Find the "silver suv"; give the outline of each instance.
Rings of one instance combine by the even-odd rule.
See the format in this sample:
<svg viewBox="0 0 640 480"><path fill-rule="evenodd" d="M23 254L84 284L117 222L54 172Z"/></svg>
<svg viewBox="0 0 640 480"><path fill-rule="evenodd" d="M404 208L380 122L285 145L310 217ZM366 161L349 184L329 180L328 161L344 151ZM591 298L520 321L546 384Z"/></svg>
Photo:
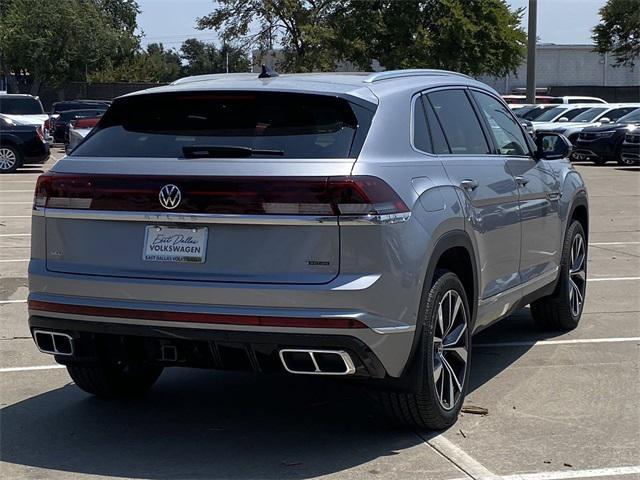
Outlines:
<svg viewBox="0 0 640 480"><path fill-rule="evenodd" d="M561 134L540 134L535 145L494 90L466 76L443 71L419 70L368 74L224 75L191 78L117 99L88 138L37 181L33 212L29 307L31 331L38 348L66 366L78 387L99 396L137 395L149 389L166 366L184 366L368 379L392 415L404 423L439 429L454 423L468 386L472 334L530 303L533 319L552 329L573 329L579 322L585 298L588 215L587 192L580 176L565 158L571 148Z"/></svg>

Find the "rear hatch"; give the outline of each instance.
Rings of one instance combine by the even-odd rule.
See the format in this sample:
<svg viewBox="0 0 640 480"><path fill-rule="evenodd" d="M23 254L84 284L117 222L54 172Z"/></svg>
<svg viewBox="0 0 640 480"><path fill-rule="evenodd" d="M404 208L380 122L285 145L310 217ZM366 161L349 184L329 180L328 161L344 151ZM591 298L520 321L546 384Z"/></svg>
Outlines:
<svg viewBox="0 0 640 480"><path fill-rule="evenodd" d="M284 283L326 284L338 275L340 266L339 214L368 214L376 200L385 201L392 192L378 179L348 177L373 117L374 106L334 96L296 93L219 91L145 94L118 99L83 143L55 167L55 172L40 177L36 193L36 207L45 209L48 271L88 275L217 282Z"/></svg>

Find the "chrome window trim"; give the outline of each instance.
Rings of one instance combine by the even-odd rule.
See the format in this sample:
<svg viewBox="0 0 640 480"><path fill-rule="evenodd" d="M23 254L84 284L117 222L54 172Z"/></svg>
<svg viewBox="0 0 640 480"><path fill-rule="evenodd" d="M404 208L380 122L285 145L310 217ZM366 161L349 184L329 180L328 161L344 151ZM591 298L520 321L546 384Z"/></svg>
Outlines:
<svg viewBox="0 0 640 480"><path fill-rule="evenodd" d="M225 214L195 214L168 212L136 212L49 208L35 207L33 215L42 216L46 218L113 221L162 222L176 223L223 224L278 225L323 225L327 226L350 225L373 225L401 223L407 221L412 216L410 212L382 215L339 216L289 215L247 215Z"/></svg>

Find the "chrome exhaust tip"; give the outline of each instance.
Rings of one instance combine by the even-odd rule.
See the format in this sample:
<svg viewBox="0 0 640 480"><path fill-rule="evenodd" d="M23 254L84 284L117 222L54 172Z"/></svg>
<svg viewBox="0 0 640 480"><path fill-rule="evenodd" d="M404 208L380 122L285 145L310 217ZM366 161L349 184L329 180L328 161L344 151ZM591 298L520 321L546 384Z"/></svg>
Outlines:
<svg viewBox="0 0 640 480"><path fill-rule="evenodd" d="M74 353L74 343L73 338L69 335L64 333L44 331L42 330L33 330L33 337L37 347L42 353L65 356L72 356Z"/></svg>
<svg viewBox="0 0 640 480"><path fill-rule="evenodd" d="M281 362L286 371L293 374L320 375L328 375L341 376L354 374L356 370L353 362L350 356L346 351L338 350L285 349L278 351Z"/></svg>

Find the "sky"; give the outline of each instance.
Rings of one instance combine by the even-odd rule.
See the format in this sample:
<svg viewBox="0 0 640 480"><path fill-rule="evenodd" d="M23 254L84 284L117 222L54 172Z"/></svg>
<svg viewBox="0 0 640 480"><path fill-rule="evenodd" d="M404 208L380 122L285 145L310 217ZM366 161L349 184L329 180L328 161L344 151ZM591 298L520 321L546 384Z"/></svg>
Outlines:
<svg viewBox="0 0 640 480"><path fill-rule="evenodd" d="M142 12L138 18L139 27L144 32L143 45L159 42L170 48L178 48L186 38L197 38L204 41L217 41L216 34L210 30L200 31L195 29L196 18L210 13L214 7L214 0L138 0ZM538 0L538 36L541 43L574 44L591 44L591 30L599 21L598 11L604 4L606 0ZM528 0L506 0L512 8L528 7ZM526 31L527 18L526 11L522 21Z"/></svg>

